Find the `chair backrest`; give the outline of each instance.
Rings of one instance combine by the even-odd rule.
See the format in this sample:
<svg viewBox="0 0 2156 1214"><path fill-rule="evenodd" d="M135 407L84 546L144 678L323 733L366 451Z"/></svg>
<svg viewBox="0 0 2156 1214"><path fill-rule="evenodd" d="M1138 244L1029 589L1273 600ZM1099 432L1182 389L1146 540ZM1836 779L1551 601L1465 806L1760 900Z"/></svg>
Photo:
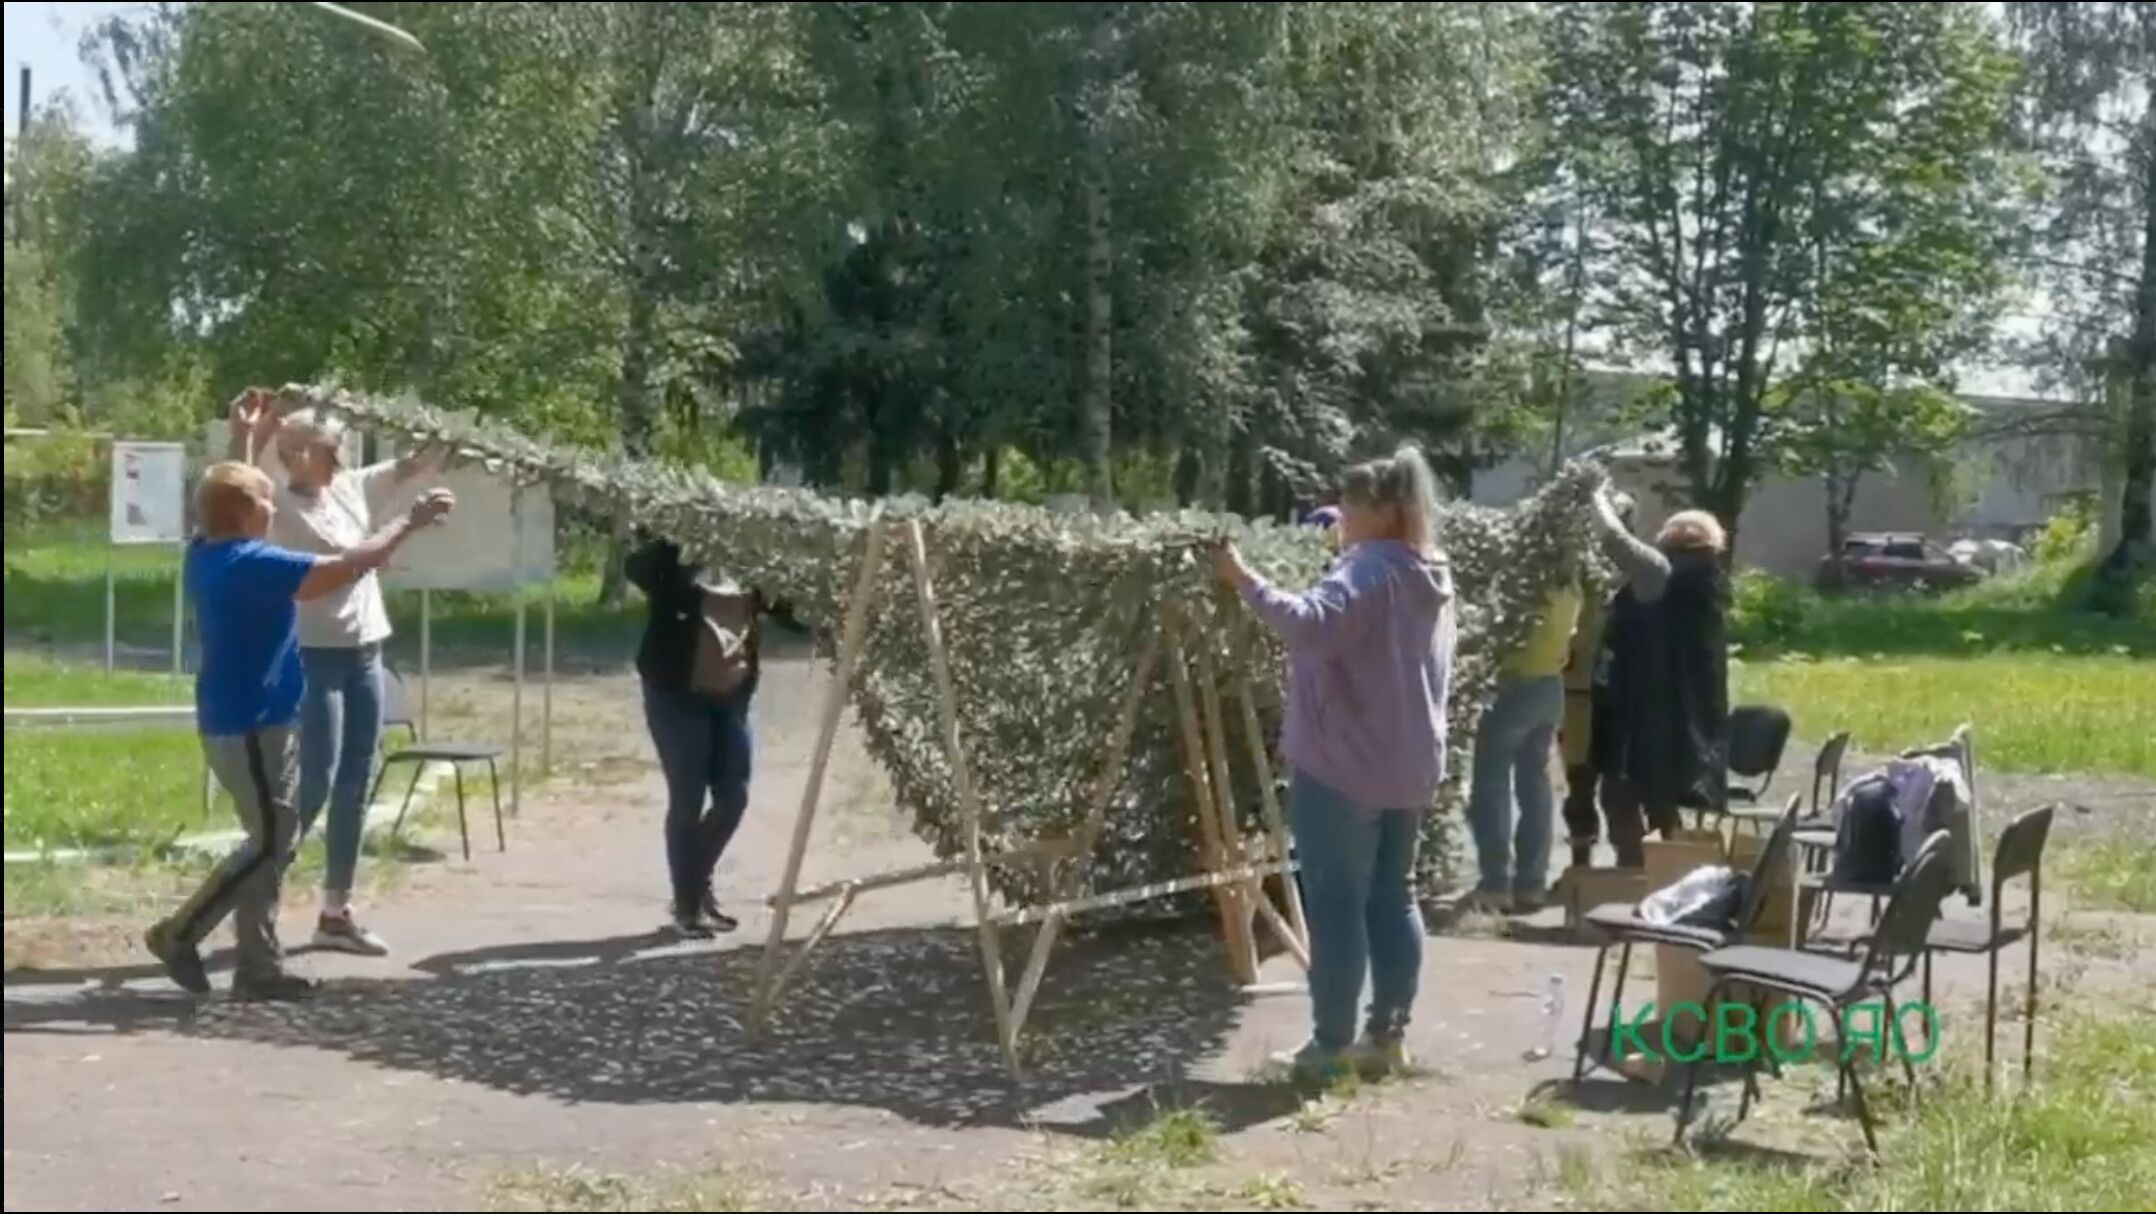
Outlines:
<svg viewBox="0 0 2156 1214"><path fill-rule="evenodd" d="M1763 911L1770 884L1791 853L1796 825L1802 803L1800 795L1792 793L1783 812L1778 818L1755 862L1745 889L1743 901L1736 922L1741 933L1750 931Z"/></svg>
<svg viewBox="0 0 2156 1214"><path fill-rule="evenodd" d="M1779 767L1791 730L1791 719L1787 713L1773 706L1740 706L1731 712L1728 720L1729 770L1745 778L1771 774Z"/></svg>
<svg viewBox="0 0 2156 1214"><path fill-rule="evenodd" d="M2002 831L1996 850L1992 882L1995 891L2006 882L2020 876L2038 871L2055 813L2055 806L2048 805L2022 813Z"/></svg>
<svg viewBox="0 0 2156 1214"><path fill-rule="evenodd" d="M385 663L383 667L383 685L382 700L384 729L399 728L414 728L416 724L407 688L401 676L392 668Z"/></svg>
<svg viewBox="0 0 2156 1214"><path fill-rule="evenodd" d="M1939 915L1943 901L1952 888L1953 873L1948 854L1952 836L1942 829L1930 835L1896 882L1887 903L1874 928L1869 945L1868 969L1898 965L1901 972L1892 975L1894 981L1906 976L1926 950L1932 925Z"/></svg>
<svg viewBox="0 0 2156 1214"><path fill-rule="evenodd" d="M1835 802L1840 790L1842 768L1851 739L1849 731L1841 731L1830 737L1815 758L1809 810L1814 817L1824 812ZM1822 785L1825 789L1825 797L1821 795Z"/></svg>

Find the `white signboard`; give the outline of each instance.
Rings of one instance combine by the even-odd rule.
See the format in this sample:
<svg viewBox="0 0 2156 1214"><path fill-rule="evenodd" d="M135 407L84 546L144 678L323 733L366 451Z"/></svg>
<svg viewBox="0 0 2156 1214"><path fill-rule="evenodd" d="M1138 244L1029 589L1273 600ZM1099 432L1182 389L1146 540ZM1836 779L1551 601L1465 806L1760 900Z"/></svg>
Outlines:
<svg viewBox="0 0 2156 1214"><path fill-rule="evenodd" d="M113 443L110 498L110 540L116 544L181 543L186 539L187 529L185 448L180 442L119 442Z"/></svg>
<svg viewBox="0 0 2156 1214"><path fill-rule="evenodd" d="M475 465L455 465L433 478L433 487L447 488L456 495L456 509L446 518L409 540L382 574L387 585L412 589L486 591L544 583L553 577L555 525L551 497L543 484L515 488L506 476Z"/></svg>

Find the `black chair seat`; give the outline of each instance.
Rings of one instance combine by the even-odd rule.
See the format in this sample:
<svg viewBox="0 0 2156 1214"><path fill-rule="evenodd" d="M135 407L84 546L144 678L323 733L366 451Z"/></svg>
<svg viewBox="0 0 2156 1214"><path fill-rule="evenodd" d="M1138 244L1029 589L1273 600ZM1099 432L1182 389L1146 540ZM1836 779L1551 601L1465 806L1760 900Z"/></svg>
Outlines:
<svg viewBox="0 0 2156 1214"><path fill-rule="evenodd" d="M2002 925L1995 934L1988 920L1959 917L1938 919L1931 926L1926 939L1927 950L1973 954L1983 954L2007 947L2026 937L2028 933L2025 925ZM1855 948L1868 943L1871 935L1867 932L1831 942L1845 948ZM1814 946L1825 948L1830 943L1824 940L1814 940Z"/></svg>
<svg viewBox="0 0 2156 1214"><path fill-rule="evenodd" d="M1726 793L1728 801L1734 804L1754 805L1757 800L1757 792L1753 788L1732 785L1727 788ZM1772 820L1778 817L1780 810L1762 810L1765 819Z"/></svg>
<svg viewBox="0 0 2156 1214"><path fill-rule="evenodd" d="M498 745L478 743L444 743L424 743L400 749L386 757L385 762L433 761L438 762L477 762L500 758L505 754L504 748Z"/></svg>
<svg viewBox="0 0 2156 1214"><path fill-rule="evenodd" d="M1700 958L1700 964L1714 975L1767 985L1791 992L1831 1001L1856 989L1865 978L1865 965L1861 960L1754 945L1738 945L1711 951Z"/></svg>
<svg viewBox="0 0 2156 1214"><path fill-rule="evenodd" d="M1708 950L1719 948L1729 940L1729 933L1724 930L1688 924L1656 924L1641 918L1633 903L1608 903L1590 910L1585 917L1589 924L1610 934L1624 936L1644 943L1664 943Z"/></svg>

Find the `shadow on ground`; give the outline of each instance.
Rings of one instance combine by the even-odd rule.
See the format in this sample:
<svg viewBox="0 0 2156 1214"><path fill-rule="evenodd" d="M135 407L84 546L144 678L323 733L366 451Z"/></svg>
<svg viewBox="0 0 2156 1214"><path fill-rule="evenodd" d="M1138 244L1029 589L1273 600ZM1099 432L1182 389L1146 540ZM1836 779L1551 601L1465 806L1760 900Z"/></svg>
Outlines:
<svg viewBox="0 0 2156 1214"><path fill-rule="evenodd" d="M1234 1025L1241 997L1225 975L1210 931L1171 929L1072 939L1059 949L1027 1029L1025 1078L1011 1078L994 1040L972 932L905 928L836 936L826 941L758 1041L747 1043L742 1027L761 949L641 954L656 942L640 937L483 950L420 963L437 977L339 985L304 1006L253 1006L217 1001L199 1006L173 996L107 988L67 998L8 999L6 1032L172 1031L187 1036L319 1049L390 1069L575 1102L809 1102L881 1108L925 1124L1026 1124L1029 1111L1069 1097L1152 1085L1176 1090L1193 1064L1218 1050Z"/></svg>

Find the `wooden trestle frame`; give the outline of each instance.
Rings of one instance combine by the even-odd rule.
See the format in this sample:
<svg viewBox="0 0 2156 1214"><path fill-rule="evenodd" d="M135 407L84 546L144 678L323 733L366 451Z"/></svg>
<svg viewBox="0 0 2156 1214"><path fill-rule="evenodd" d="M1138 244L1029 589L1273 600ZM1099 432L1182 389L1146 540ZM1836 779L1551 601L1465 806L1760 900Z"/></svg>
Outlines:
<svg viewBox="0 0 2156 1214"><path fill-rule="evenodd" d="M983 849L980 799L959 732L957 704L940 624L927 544L919 521L877 522L868 528L865 553L852 589L817 739L779 888L767 901L773 915L746 1026L751 1039L765 1026L794 978L860 894L964 873L971 888L981 960L999 1044L1013 1074L1021 1072L1019 1040L1061 929L1073 915L1203 889L1213 891L1229 968L1244 986L1256 983L1258 963L1252 920L1261 919L1300 965L1309 965L1307 928L1265 741L1247 680L1236 683L1240 713L1262 805L1264 835L1246 839L1232 804L1227 731L1209 645L1195 644L1196 694L1180 614L1167 611L1146 633L1112 734L1104 740L1100 768L1080 827L1067 837L1043 837L994 853ZM833 745L862 649L888 537L905 544L939 703L940 741L952 773L964 827L964 852L950 859L802 889L799 883ZM1140 707L1165 648L1188 775L1196 795L1202 872L1185 878L1076 898L1121 776ZM1053 896L1045 905L999 909L993 905L988 872L996 865L1038 864ZM1038 924L1014 997L1002 962L1001 928ZM798 949L788 949L786 935L793 907L817 901L830 904ZM1272 876L1281 877L1285 916L1262 885Z"/></svg>

